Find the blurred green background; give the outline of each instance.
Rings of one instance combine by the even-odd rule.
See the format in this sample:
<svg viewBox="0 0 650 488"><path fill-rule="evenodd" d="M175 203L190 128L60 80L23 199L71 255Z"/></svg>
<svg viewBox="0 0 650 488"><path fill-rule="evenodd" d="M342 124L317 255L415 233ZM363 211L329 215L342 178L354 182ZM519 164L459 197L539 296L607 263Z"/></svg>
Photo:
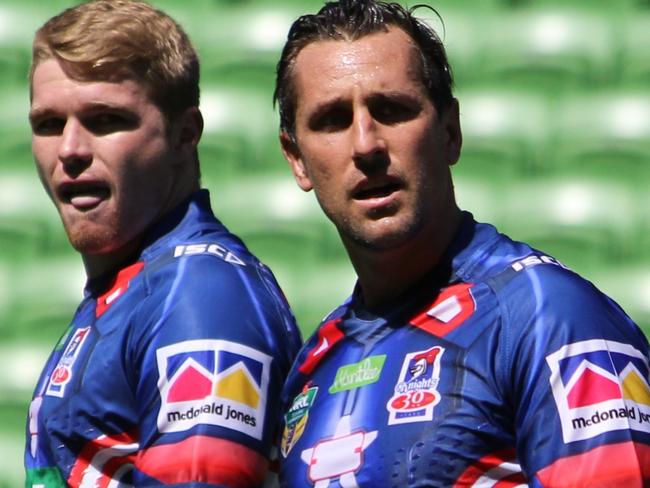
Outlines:
<svg viewBox="0 0 650 488"><path fill-rule="evenodd" d="M430 12L421 12L443 36L455 74L464 134L463 156L454 171L459 202L480 220L489 221L514 238L527 241L552 254L608 292L648 333L650 329L650 35L650 0L443 0L423 2L438 8L445 26ZM200 147L204 185L210 189L217 215L272 267L291 303L306 337L322 317L348 295L355 279L334 230L321 214L312 195L302 193L294 184L277 144L277 115L271 104L275 64L292 18L318 8L322 2L299 0L166 0L152 2L172 14L190 33L202 60L202 108L207 125ZM33 31L48 18L76 1L2 0L0 7L0 323L0 443L0 487L21 487L24 419L31 392L43 362L80 301L84 278L80 260L68 245L55 212L41 188L34 169L30 149L27 75Z"/></svg>

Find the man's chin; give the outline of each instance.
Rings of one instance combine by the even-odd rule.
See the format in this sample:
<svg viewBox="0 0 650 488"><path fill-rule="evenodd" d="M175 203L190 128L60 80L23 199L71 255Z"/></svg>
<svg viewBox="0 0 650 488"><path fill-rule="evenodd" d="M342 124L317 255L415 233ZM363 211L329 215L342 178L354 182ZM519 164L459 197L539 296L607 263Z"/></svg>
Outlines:
<svg viewBox="0 0 650 488"><path fill-rule="evenodd" d="M113 252L121 247L119 241L114 233L109 231L103 232L68 232L68 238L71 246L78 252L84 255L98 255L107 254Z"/></svg>
<svg viewBox="0 0 650 488"><path fill-rule="evenodd" d="M357 232L352 232L348 234L348 239L357 245L371 252L386 252L398 250L408 244L416 232L412 229L400 227L393 228L388 225L386 226L379 226Z"/></svg>

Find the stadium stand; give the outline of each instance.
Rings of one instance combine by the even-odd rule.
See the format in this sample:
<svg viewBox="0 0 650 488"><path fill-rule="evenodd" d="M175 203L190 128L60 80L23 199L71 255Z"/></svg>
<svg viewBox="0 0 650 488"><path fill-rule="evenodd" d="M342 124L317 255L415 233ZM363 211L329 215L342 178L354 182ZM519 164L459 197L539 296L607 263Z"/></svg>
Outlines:
<svg viewBox="0 0 650 488"><path fill-rule="evenodd" d="M408 4L425 3L440 12L443 22L431 11L420 12L443 36L455 74L464 132L463 159L453 168L459 201L480 220L493 222L514 239L524 239L552 254L608 292L650 334L650 99L646 93L650 78L650 0L409 0ZM200 149L204 185L210 189L217 214L234 231L242 236L259 257L272 267L292 304L304 334L309 334L325 314L351 292L355 278L333 228L322 215L313 198L295 187L277 144L277 117L271 102L275 64L290 22L298 13L317 9L321 0L191 0L151 0L183 23L194 40L202 59L202 107L207 125ZM65 328L80 295L84 277L80 261L68 245L55 213L38 183L29 146L27 70L32 33L47 17L76 2L69 0L4 0L0 6L0 255L0 367L9 372L0 381L0 487L21 486L24 423L29 395L48 350Z"/></svg>

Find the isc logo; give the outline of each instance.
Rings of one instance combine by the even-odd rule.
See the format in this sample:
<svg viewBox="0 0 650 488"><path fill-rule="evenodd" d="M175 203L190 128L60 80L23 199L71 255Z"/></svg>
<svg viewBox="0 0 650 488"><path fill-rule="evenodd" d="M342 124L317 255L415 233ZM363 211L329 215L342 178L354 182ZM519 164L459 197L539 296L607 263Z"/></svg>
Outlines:
<svg viewBox="0 0 650 488"><path fill-rule="evenodd" d="M173 256L177 258L182 256L208 254L216 256L230 263L245 266L245 263L234 254L227 249L217 244L214 243L210 244L201 244L179 245L175 247Z"/></svg>
<svg viewBox="0 0 650 488"><path fill-rule="evenodd" d="M518 261L512 264L511 267L517 272L521 271L524 269L541 264L551 264L565 268L567 267L554 258L546 255L530 255L525 258Z"/></svg>

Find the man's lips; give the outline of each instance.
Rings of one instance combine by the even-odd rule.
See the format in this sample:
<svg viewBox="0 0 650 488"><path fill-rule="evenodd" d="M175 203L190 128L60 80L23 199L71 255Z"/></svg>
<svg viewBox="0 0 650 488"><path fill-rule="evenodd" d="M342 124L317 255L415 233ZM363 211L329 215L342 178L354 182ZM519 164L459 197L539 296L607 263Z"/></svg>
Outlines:
<svg viewBox="0 0 650 488"><path fill-rule="evenodd" d="M76 208L82 210L90 209L95 207L110 196L110 191L107 185L100 182L75 182L62 184L59 188L58 194L61 201L70 204Z"/></svg>
<svg viewBox="0 0 650 488"><path fill-rule="evenodd" d="M357 185L352 193L352 197L357 200L366 200L386 197L401 189L403 185L397 179L391 179L378 182L363 182Z"/></svg>

